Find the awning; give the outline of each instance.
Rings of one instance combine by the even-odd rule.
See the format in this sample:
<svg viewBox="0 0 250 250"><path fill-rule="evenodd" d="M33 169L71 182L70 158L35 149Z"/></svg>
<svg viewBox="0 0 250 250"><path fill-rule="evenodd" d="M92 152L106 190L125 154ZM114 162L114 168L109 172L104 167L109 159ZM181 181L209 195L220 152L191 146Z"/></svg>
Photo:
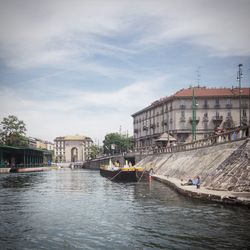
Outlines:
<svg viewBox="0 0 250 250"><path fill-rule="evenodd" d="M172 141L176 141L176 140L173 136L169 135L167 134L169 133L164 132L166 133L164 133L157 139L154 141L168 141L169 139L170 143Z"/></svg>

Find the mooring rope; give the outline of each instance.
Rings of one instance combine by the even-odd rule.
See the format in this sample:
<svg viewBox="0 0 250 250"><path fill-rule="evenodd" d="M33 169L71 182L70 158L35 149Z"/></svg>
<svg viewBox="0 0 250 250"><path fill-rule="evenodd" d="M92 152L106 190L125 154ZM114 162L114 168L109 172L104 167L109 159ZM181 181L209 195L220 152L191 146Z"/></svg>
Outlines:
<svg viewBox="0 0 250 250"><path fill-rule="evenodd" d="M122 172L122 168L116 175L111 178L107 178L111 181L112 180Z"/></svg>
<svg viewBox="0 0 250 250"><path fill-rule="evenodd" d="M140 182L146 170L146 168L144 168L144 169L141 176L140 177L138 181L138 184Z"/></svg>

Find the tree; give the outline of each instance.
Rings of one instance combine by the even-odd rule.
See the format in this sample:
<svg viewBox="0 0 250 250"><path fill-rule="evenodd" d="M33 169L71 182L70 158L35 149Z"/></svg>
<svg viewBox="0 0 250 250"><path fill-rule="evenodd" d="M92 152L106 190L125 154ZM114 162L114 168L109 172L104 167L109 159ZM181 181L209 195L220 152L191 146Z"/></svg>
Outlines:
<svg viewBox="0 0 250 250"><path fill-rule="evenodd" d="M104 148L104 153L119 153L126 152L131 149L133 148L133 137L129 137L125 135L121 135L118 133L110 133L106 135L104 141L103 140Z"/></svg>
<svg viewBox="0 0 250 250"><path fill-rule="evenodd" d="M1 123L2 130L1 128L0 131L0 143L5 145L12 146L26 146L28 145L28 141L26 137L25 136L26 131L26 127L25 123L21 120L19 120L16 116L12 115L10 115L6 118L3 118L3 120Z"/></svg>
<svg viewBox="0 0 250 250"><path fill-rule="evenodd" d="M90 155L91 159L95 159L100 152L100 147L96 145L92 145L90 148Z"/></svg>

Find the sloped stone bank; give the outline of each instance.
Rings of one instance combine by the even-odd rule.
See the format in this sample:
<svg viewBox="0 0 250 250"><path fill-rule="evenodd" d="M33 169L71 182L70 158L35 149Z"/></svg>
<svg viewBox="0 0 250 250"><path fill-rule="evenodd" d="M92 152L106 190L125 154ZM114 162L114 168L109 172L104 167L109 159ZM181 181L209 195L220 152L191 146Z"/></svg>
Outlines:
<svg viewBox="0 0 250 250"><path fill-rule="evenodd" d="M136 165L139 166L144 166L147 170L152 169L156 175L168 178L174 178L180 181L182 180L186 181L199 175L201 177L202 187L208 190L225 191L236 192L240 193L244 192L250 194L250 143L249 138L244 140L221 144L209 147L180 152L164 154L152 155L146 157Z"/></svg>

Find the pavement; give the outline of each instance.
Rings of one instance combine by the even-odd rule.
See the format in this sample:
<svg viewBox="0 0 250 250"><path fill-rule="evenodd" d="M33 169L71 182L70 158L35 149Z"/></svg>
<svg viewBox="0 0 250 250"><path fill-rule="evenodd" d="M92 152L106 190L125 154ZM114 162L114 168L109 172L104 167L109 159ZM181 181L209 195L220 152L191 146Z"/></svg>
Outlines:
<svg viewBox="0 0 250 250"><path fill-rule="evenodd" d="M202 186L198 189L195 185L185 185L183 186L181 185L182 181L178 179L174 178L172 178L162 175L153 175L152 178L162 182L166 184L174 189L178 192L187 196L195 198L199 198L201 199L214 201L224 203L231 204L244 205L249 207L250 209L250 192L235 192L220 190L212 190Z"/></svg>

